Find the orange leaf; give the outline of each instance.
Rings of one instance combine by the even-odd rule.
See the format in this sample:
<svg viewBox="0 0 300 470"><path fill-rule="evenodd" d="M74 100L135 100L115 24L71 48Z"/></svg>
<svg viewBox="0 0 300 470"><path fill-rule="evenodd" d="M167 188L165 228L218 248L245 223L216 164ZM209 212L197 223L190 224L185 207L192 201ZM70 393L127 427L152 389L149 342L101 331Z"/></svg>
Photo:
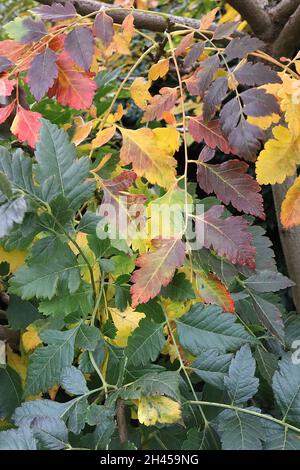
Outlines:
<svg viewBox="0 0 300 470"><path fill-rule="evenodd" d="M208 30L212 24L215 19L217 13L219 9L220 8L214 8L213 10L209 12L201 18L200 29L201 30Z"/></svg>
<svg viewBox="0 0 300 470"><path fill-rule="evenodd" d="M168 73L169 69L169 59L162 59L157 63L152 65L148 73L148 76L149 80L157 80L158 78L162 78Z"/></svg>
<svg viewBox="0 0 300 470"><path fill-rule="evenodd" d="M17 111L17 113L13 121L11 128L12 133L15 134L20 142L27 142L30 147L35 148L36 143L41 125L40 119L42 117L40 113L30 111L25 109L19 105Z"/></svg>
<svg viewBox="0 0 300 470"><path fill-rule="evenodd" d="M147 302L158 295L162 287L168 285L174 276L175 270L183 265L185 257L185 247L183 242L179 239L161 240L163 239L156 239L152 241L153 251L142 255L138 258L136 264L140 269L134 272L132 276L133 287L131 287L132 301L133 309L139 304Z"/></svg>
<svg viewBox="0 0 300 470"><path fill-rule="evenodd" d="M85 140L89 135L91 131L93 126L93 122L92 121L84 122L83 118L80 116L75 116L74 120L76 127L72 140L73 143L77 146Z"/></svg>
<svg viewBox="0 0 300 470"><path fill-rule="evenodd" d="M152 97L150 102L146 109L143 117L142 122L147 122L155 120L160 120L165 112L169 112L175 106L177 99L177 92L175 88L164 87L160 89L160 94Z"/></svg>
<svg viewBox="0 0 300 470"><path fill-rule="evenodd" d="M298 177L294 183L288 191L282 205L281 214L281 222L284 228L287 229L295 226L296 225L300 224L300 177Z"/></svg>
<svg viewBox="0 0 300 470"><path fill-rule="evenodd" d="M95 82L90 79L88 74L84 72L79 72L75 64L66 52L63 52L59 57L57 61L59 72L58 77L53 87L48 92L49 97L56 96L57 100L61 105L70 107L78 110L82 109L86 109L90 107L92 103L96 89L97 88Z"/></svg>
<svg viewBox="0 0 300 470"><path fill-rule="evenodd" d="M98 148L110 141L110 139L114 136L116 129L115 125L111 127L107 128L98 132L95 139L93 139L92 144L92 149Z"/></svg>
<svg viewBox="0 0 300 470"><path fill-rule="evenodd" d="M215 274L211 273L206 273L203 271L196 271L196 283L199 294L205 303L211 304L215 304L221 306L225 312L235 313L235 305L230 293L227 289L218 278Z"/></svg>

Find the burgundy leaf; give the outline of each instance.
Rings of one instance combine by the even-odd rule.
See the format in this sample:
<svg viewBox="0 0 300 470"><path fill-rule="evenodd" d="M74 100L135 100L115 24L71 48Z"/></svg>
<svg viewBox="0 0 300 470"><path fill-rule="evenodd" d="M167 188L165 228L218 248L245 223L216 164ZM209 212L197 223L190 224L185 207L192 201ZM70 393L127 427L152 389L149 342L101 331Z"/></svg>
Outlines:
<svg viewBox="0 0 300 470"><path fill-rule="evenodd" d="M231 36L231 35L236 29L239 24L238 20L234 22L227 22L223 24L218 25L218 26L215 31L213 36L213 40L218 40Z"/></svg>
<svg viewBox="0 0 300 470"><path fill-rule="evenodd" d="M251 268L255 268L255 262L256 250L253 244L253 235L248 231L249 226L248 222L241 216L231 216L223 218L225 206L217 205L212 207L201 216L197 216L197 222L201 225L196 228L204 231L204 246L209 249L213 248L219 256L223 256L230 260L233 264L245 265Z"/></svg>
<svg viewBox="0 0 300 470"><path fill-rule="evenodd" d="M105 46L108 46L111 42L114 36L113 19L103 11L101 13L97 14L94 24L94 32L96 36L100 39Z"/></svg>
<svg viewBox="0 0 300 470"><path fill-rule="evenodd" d="M197 178L200 187L208 194L213 193L226 205L230 203L238 210L245 213L265 219L263 204L263 199L260 193L260 187L254 178L247 174L248 167L247 163L236 160L227 161L221 164L210 165L206 163L208 158L207 154L202 155L201 153L198 161Z"/></svg>
<svg viewBox="0 0 300 470"><path fill-rule="evenodd" d="M248 62L243 65L234 72L234 75L236 79L240 84L248 86L259 86L263 85L267 83L280 83L281 80L277 72L273 70L269 67L260 62L256 63Z"/></svg>
<svg viewBox="0 0 300 470"><path fill-rule="evenodd" d="M203 97L205 93L212 81L215 73L218 69L220 64L220 60L218 55L213 55L203 62L202 62L201 66L186 83L188 91L193 95Z"/></svg>
<svg viewBox="0 0 300 470"><path fill-rule="evenodd" d="M175 54L178 58L178 56L182 56L188 47L190 47L193 41L194 37L194 32L190 33L185 36L184 37L177 47L175 51Z"/></svg>
<svg viewBox="0 0 300 470"><path fill-rule="evenodd" d="M38 41L46 35L47 33L46 27L44 23L40 20L34 20L30 18L27 18L23 20L22 25L26 31L26 34L21 38L20 42L25 44Z"/></svg>
<svg viewBox="0 0 300 470"><path fill-rule="evenodd" d="M273 95L267 93L262 89L251 89L242 93L240 96L244 104L243 111L246 115L251 116L259 117L272 115L272 113L280 114L280 108L278 103L276 99Z"/></svg>
<svg viewBox="0 0 300 470"><path fill-rule="evenodd" d="M222 102L226 95L228 88L228 81L227 77L219 77L211 84L204 98L203 103L203 112L204 120L207 121L211 120L214 116L217 108Z"/></svg>
<svg viewBox="0 0 300 470"><path fill-rule="evenodd" d="M53 85L55 80L58 76L58 68L56 62L57 56L51 49L47 48L45 51L35 57L32 62L28 74L28 82L30 90L33 95L37 101L40 101L48 91Z"/></svg>
<svg viewBox="0 0 300 470"><path fill-rule="evenodd" d="M164 87L160 89L160 94L153 96L149 104L146 108L142 121L142 122L146 122L156 120L160 120L163 116L163 112L169 112L174 106L177 100L177 92L175 88Z"/></svg>
<svg viewBox="0 0 300 470"><path fill-rule="evenodd" d="M196 142L205 142L210 148L214 149L217 147L222 151L227 154L231 153L232 151L227 140L223 134L218 120L208 122L204 122L202 116L194 117L190 119L188 128L190 133Z"/></svg>
<svg viewBox="0 0 300 470"><path fill-rule="evenodd" d="M260 40L256 38L246 35L241 38L234 38L227 46L224 51L224 53L227 57L228 61L235 59L242 59L248 54L260 49L264 46L264 43Z"/></svg>
<svg viewBox="0 0 300 470"><path fill-rule="evenodd" d="M74 6L71 2L67 2L64 4L58 3L54 3L51 5L44 5L36 7L32 11L38 15L42 18L46 20L54 20L58 21L70 19L76 17L77 13Z"/></svg>
<svg viewBox="0 0 300 470"><path fill-rule="evenodd" d="M76 27L68 34L65 40L65 48L68 52L75 63L76 63L85 70L88 71L92 63L93 56L94 50L94 41L92 32L89 28L83 27Z"/></svg>
<svg viewBox="0 0 300 470"><path fill-rule="evenodd" d="M189 67L195 66L194 65L203 52L205 47L205 42L201 41L203 42L198 42L192 46L190 50L186 56L184 60L183 66L186 68L191 68Z"/></svg>
<svg viewBox="0 0 300 470"><path fill-rule="evenodd" d="M247 122L243 116L238 125L232 130L228 136L229 143L237 150L239 156L243 158L248 161L252 162L256 161L257 153L261 146L261 142L264 138L264 132L258 127Z"/></svg>
<svg viewBox="0 0 300 470"><path fill-rule="evenodd" d="M10 68L13 64L10 60L5 57L1 56L0 59L0 73L1 73L5 71Z"/></svg>

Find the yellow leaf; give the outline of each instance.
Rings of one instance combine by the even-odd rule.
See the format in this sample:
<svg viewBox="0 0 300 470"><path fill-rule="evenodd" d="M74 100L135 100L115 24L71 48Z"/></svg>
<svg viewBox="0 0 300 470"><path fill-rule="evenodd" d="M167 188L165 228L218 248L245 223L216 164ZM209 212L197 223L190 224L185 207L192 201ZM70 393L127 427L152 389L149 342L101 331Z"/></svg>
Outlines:
<svg viewBox="0 0 300 470"><path fill-rule="evenodd" d="M280 120L280 116L277 114L273 113L272 115L263 117L257 117L249 116L247 120L250 124L255 125L264 130L267 130L273 124L277 124Z"/></svg>
<svg viewBox="0 0 300 470"><path fill-rule="evenodd" d="M7 345L7 364L19 375L21 379L22 387L24 388L26 380L27 372L27 359L13 352L11 348Z"/></svg>
<svg viewBox="0 0 300 470"><path fill-rule="evenodd" d="M77 115L74 119L75 125L75 132L73 136L72 141L76 146L80 145L89 135L91 131L93 126L93 122L91 121L85 123L82 117Z"/></svg>
<svg viewBox="0 0 300 470"><path fill-rule="evenodd" d="M96 261L96 258L93 252L90 248L88 244L87 234L82 232L78 232L76 236L76 241L79 246L85 255L93 269L94 277L96 281L100 278L100 269L99 265ZM81 269L82 275L83 273L82 279L89 283L91 282L90 273L87 265L83 262L82 264L84 265ZM80 254L78 249L70 242L70 247L75 255L79 255L79 261L80 259Z"/></svg>
<svg viewBox="0 0 300 470"><path fill-rule="evenodd" d="M157 128L153 129L153 131L157 138L157 143L161 149L172 155L179 150L180 144L180 135L176 128L172 127L167 127L165 128Z"/></svg>
<svg viewBox="0 0 300 470"><path fill-rule="evenodd" d="M122 347L126 347L127 345L128 338L138 326L139 323L142 318L145 318L145 314L140 312L136 312L135 310L129 307L124 311L122 312L116 308L110 308L109 310L113 321L117 329L117 333L115 339L114 337L114 342L117 346Z"/></svg>
<svg viewBox="0 0 300 470"><path fill-rule="evenodd" d="M172 140L167 143L166 136L171 135L169 129L164 129L160 130L156 129L154 131L148 128L141 128L137 130L131 130L122 128L123 144L120 156L122 163L126 165L132 163L133 169L138 176L145 176L151 184L157 184L168 189L175 181L175 170L177 163L173 156L175 149L178 145L177 136L176 141ZM173 133L173 140L176 134Z"/></svg>
<svg viewBox="0 0 300 470"><path fill-rule="evenodd" d="M288 191L282 205L281 216L281 222L284 228L288 229L295 226L300 224L300 175Z"/></svg>
<svg viewBox="0 0 300 470"><path fill-rule="evenodd" d="M134 32L134 16L131 14L130 14L126 16L122 24L123 36L126 42L129 44L133 36Z"/></svg>
<svg viewBox="0 0 300 470"><path fill-rule="evenodd" d="M109 114L109 115L106 120L107 124L112 124L118 121L122 118L124 114L124 110L122 104L119 104L117 108L117 111L114 113Z"/></svg>
<svg viewBox="0 0 300 470"><path fill-rule="evenodd" d="M113 126L99 131L96 136L94 140L93 138L92 145L92 149L98 148L110 141L114 135L116 130L116 128L113 124Z"/></svg>
<svg viewBox="0 0 300 470"><path fill-rule="evenodd" d="M4 248L0 246L0 263L5 262L9 263L10 267L10 272L12 273L14 272L20 267L24 264L27 253L24 251L15 250L11 251L8 252L4 250Z"/></svg>
<svg viewBox="0 0 300 470"><path fill-rule="evenodd" d="M40 339L38 331L35 325L33 324L32 324L27 327L26 331L22 334L22 344L25 351L27 353L32 351L42 344L42 340Z"/></svg>
<svg viewBox="0 0 300 470"><path fill-rule="evenodd" d="M281 183L289 176L291 176L295 173L297 166L300 162L300 144L299 139L295 141L292 136L290 130L280 125L273 129L273 134L274 138L269 140L265 145L264 149L260 154L256 163L256 167L257 181L261 184L270 184Z"/></svg>
<svg viewBox="0 0 300 470"><path fill-rule="evenodd" d="M168 73L169 69L169 59L162 59L157 63L152 65L148 73L148 79L154 81L158 79L158 78L162 78Z"/></svg>
<svg viewBox="0 0 300 470"><path fill-rule="evenodd" d="M147 106L147 102L151 100L152 97L150 93L149 94L149 89L151 85L151 82L147 81L143 78L139 77L134 80L134 81L131 86L130 89L131 96L136 105L140 108L144 110Z"/></svg>
<svg viewBox="0 0 300 470"><path fill-rule="evenodd" d="M179 422L181 418L181 409L179 403L167 397L163 396L142 396L138 403L138 416L139 422L147 426L151 426L157 423L168 424Z"/></svg>

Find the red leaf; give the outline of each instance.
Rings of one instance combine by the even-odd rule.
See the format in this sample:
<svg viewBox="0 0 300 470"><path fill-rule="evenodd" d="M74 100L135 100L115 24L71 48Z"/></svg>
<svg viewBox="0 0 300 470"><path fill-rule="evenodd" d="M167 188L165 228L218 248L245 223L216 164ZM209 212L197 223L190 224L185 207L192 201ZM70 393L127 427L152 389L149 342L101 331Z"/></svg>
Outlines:
<svg viewBox="0 0 300 470"><path fill-rule="evenodd" d="M185 255L185 248L184 244L181 240L177 239L164 240L160 239L156 239L151 242L154 250L140 256L137 260L137 265L140 269L134 272L132 276L133 287L131 287L132 301L133 309L139 304L144 303L158 295L162 287L167 286L171 281L177 268L181 267L184 263Z"/></svg>
<svg viewBox="0 0 300 470"><path fill-rule="evenodd" d="M196 284L199 294L205 303L217 305L221 306L225 312L235 313L235 308L234 301L231 296L230 293L215 274L211 273L206 273L203 271L196 271Z"/></svg>
<svg viewBox="0 0 300 470"><path fill-rule="evenodd" d="M10 61L14 63L23 55L24 51L27 47L20 43L16 41L12 40L3 40L5 41L0 41L0 56L3 56L10 60Z"/></svg>
<svg viewBox="0 0 300 470"><path fill-rule="evenodd" d="M0 124L1 124L6 121L6 120L12 112L14 108L15 104L14 100L13 102L6 106L2 108L0 108Z"/></svg>
<svg viewBox="0 0 300 470"><path fill-rule="evenodd" d="M218 199L227 205L231 203L237 210L265 219L263 204L263 199L260 193L260 187L256 180L247 173L249 166L244 162L237 160L227 161L221 164L210 165L203 161L200 154L198 162L197 179L200 187L208 194L214 192Z"/></svg>
<svg viewBox="0 0 300 470"><path fill-rule="evenodd" d="M40 119L42 117L40 113L34 112L27 110L20 106L18 106L17 113L12 124L11 129L12 133L15 134L20 142L24 142L27 141L28 145L34 148L36 143L41 125Z"/></svg>
<svg viewBox="0 0 300 470"><path fill-rule="evenodd" d="M188 128L190 133L196 142L205 142L210 148L214 149L217 147L222 151L227 154L234 153L230 147L228 142L223 134L218 120L211 121L207 123L203 121L203 116L195 117L190 119Z"/></svg>
<svg viewBox="0 0 300 470"><path fill-rule="evenodd" d="M204 246L209 249L213 248L219 256L224 256L234 264L245 265L251 268L255 268L256 263L255 259L256 255L256 250L253 244L253 236L248 230L249 224L242 216L230 216L223 219L224 207L217 205L212 207L202 215L196 216L197 226L197 230L203 230L204 240Z"/></svg>
<svg viewBox="0 0 300 470"><path fill-rule="evenodd" d="M5 78L0 78L0 96L10 96L16 84L16 80L9 80Z"/></svg>
<svg viewBox="0 0 300 470"><path fill-rule="evenodd" d="M160 120L163 116L163 112L168 112L174 107L177 100L177 93L176 89L164 87L160 89L160 94L153 96L149 104L146 108L142 121L142 122L146 122L156 120Z"/></svg>
<svg viewBox="0 0 300 470"><path fill-rule="evenodd" d="M57 100L61 105L70 107L79 110L89 108L92 104L96 88L95 82L91 80L87 74L77 70L75 64L66 52L63 52L58 58L57 62L59 73L54 85L48 92L49 97L56 96Z"/></svg>

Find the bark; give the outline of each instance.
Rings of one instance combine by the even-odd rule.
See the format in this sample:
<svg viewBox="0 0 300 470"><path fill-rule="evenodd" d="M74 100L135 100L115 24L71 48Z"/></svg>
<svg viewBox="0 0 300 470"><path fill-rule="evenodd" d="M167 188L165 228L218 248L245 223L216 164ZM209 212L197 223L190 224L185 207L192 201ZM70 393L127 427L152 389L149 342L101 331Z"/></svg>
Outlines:
<svg viewBox="0 0 300 470"><path fill-rule="evenodd" d="M128 439L128 435L126 419L126 406L124 400L119 399L117 402L116 414L118 431L119 435L120 443L122 444L126 443Z"/></svg>
<svg viewBox="0 0 300 470"><path fill-rule="evenodd" d="M255 35L264 40L268 40L272 34L272 24L270 16L264 8L265 1L259 0L227 0L227 4L228 3L241 14L241 15L248 23L251 27Z"/></svg>

